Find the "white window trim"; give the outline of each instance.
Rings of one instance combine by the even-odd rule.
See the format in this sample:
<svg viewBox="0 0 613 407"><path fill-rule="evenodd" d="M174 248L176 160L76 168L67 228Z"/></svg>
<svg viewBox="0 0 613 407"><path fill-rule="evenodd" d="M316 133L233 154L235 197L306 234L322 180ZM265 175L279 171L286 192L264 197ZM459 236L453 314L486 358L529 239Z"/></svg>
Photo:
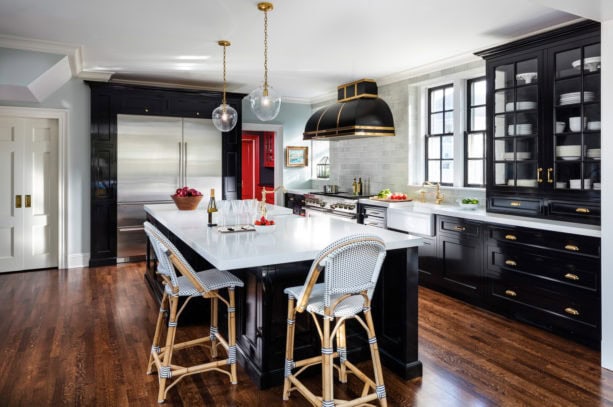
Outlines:
<svg viewBox="0 0 613 407"><path fill-rule="evenodd" d="M464 186L464 134L467 127L466 119L467 115L467 80L476 78L485 75L485 66L482 67L458 72L452 75L441 76L437 78L409 85L409 185L421 186L425 179L425 135L428 130L428 89L453 83L454 91L454 173L453 188L464 188L470 190L478 189ZM416 110L412 108L413 103L418 103ZM411 126L411 122L416 124Z"/></svg>

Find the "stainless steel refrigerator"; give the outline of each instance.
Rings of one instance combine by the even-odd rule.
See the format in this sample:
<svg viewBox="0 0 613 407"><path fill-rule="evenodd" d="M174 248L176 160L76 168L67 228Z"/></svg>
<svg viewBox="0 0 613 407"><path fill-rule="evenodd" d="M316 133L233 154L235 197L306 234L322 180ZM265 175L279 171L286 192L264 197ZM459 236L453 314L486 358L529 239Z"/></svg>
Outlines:
<svg viewBox="0 0 613 407"><path fill-rule="evenodd" d="M135 261L144 259L146 250L146 236L143 229L145 214L143 205L154 203L172 203L171 195L175 193L176 189L186 185L203 193L204 197L200 206L207 204L211 187L215 189L221 197L222 177L222 134L215 128L210 119L194 119L152 116L126 115L118 115L117 126L118 139L117 190L117 262Z"/></svg>

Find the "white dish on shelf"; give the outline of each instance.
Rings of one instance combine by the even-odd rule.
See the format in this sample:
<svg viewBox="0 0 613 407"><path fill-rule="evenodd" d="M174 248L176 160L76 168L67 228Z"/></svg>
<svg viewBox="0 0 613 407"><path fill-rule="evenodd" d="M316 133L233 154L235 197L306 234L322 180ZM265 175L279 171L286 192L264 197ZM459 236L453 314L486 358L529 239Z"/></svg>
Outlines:
<svg viewBox="0 0 613 407"><path fill-rule="evenodd" d="M567 182L556 182L556 188L561 189L566 189L567 187Z"/></svg>
<svg viewBox="0 0 613 407"><path fill-rule="evenodd" d="M537 78L537 73L535 72L527 72L523 73L519 73L516 75L516 79L519 80L524 81L525 84L530 84L533 80Z"/></svg>
<svg viewBox="0 0 613 407"><path fill-rule="evenodd" d="M525 187L536 187L537 185L537 180L533 179L517 179L516 182L516 186Z"/></svg>
<svg viewBox="0 0 613 407"><path fill-rule="evenodd" d="M594 72L600 69L601 63L601 58L602 57L598 56L597 57L593 57L585 58L583 64L584 70L586 70L590 72ZM572 67L579 70L581 67L581 61L580 59L572 62Z"/></svg>
<svg viewBox="0 0 613 407"><path fill-rule="evenodd" d="M556 133L560 133L564 132L565 126L566 128L566 123L562 121L557 121L556 124Z"/></svg>
<svg viewBox="0 0 613 407"><path fill-rule="evenodd" d="M600 130L601 128L601 122L599 121L592 121L587 123L587 129L590 130Z"/></svg>
<svg viewBox="0 0 613 407"><path fill-rule="evenodd" d="M580 156L559 156L557 157L563 160L576 160L580 159Z"/></svg>

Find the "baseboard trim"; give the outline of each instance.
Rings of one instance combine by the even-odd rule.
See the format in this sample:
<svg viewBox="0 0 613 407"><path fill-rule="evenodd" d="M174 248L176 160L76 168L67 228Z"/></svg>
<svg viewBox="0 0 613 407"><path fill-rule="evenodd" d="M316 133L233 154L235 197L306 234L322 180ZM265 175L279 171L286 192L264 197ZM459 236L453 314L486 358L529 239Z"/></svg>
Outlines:
<svg viewBox="0 0 613 407"><path fill-rule="evenodd" d="M75 268L88 267L90 257L90 253L83 253L79 254L73 254L68 256L67 263L67 267L65 268Z"/></svg>

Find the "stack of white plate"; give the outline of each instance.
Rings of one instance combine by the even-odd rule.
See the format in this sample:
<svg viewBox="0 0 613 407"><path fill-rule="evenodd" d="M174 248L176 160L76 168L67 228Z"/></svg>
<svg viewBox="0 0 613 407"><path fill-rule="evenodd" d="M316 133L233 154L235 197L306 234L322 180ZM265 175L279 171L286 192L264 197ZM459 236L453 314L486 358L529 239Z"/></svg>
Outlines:
<svg viewBox="0 0 613 407"><path fill-rule="evenodd" d="M601 156L601 149L599 148L595 148L591 149L588 149L586 154L588 158L593 158L591 159L599 160Z"/></svg>
<svg viewBox="0 0 613 407"><path fill-rule="evenodd" d="M523 160L527 160L531 158L532 154L531 152L515 152L517 153L511 152L505 152L503 156L504 160L519 160L517 161Z"/></svg>
<svg viewBox="0 0 613 407"><path fill-rule="evenodd" d="M517 179L516 182L516 186L523 187L536 187L537 185L537 180L533 179Z"/></svg>
<svg viewBox="0 0 613 407"><path fill-rule="evenodd" d="M510 102L505 104L506 111L523 110L533 109L537 107L537 103L532 101L518 101L516 102Z"/></svg>
<svg viewBox="0 0 613 407"><path fill-rule="evenodd" d="M596 190L600 190L601 188L601 183L599 182L594 182L593 185L593 189Z"/></svg>
<svg viewBox="0 0 613 407"><path fill-rule="evenodd" d="M532 134L532 124L530 123L526 123L522 124L508 125L508 134L512 136L515 135L528 135Z"/></svg>
<svg viewBox="0 0 613 407"><path fill-rule="evenodd" d="M576 160L580 158L581 154L581 145L564 145L560 146L556 146L556 156L564 160Z"/></svg>
<svg viewBox="0 0 613 407"><path fill-rule="evenodd" d="M523 81L525 84L529 84L538 77L536 72L526 72L524 73L518 73L515 78L519 81Z"/></svg>
<svg viewBox="0 0 613 407"><path fill-rule="evenodd" d="M601 57L599 56L595 56L597 57L593 57L585 58L584 63L584 69L590 72L594 72L600 69L601 61ZM579 60L572 61L572 64L573 68L580 70L581 62L580 58Z"/></svg>
<svg viewBox="0 0 613 407"><path fill-rule="evenodd" d="M592 121L587 123L587 129L590 130L600 130L601 128L601 122L599 121Z"/></svg>
<svg viewBox="0 0 613 407"><path fill-rule="evenodd" d="M565 93L560 95L560 105L576 104L581 102L581 92L571 92L569 93ZM588 91L583 91L583 102L590 102L594 101L595 96L594 92Z"/></svg>

